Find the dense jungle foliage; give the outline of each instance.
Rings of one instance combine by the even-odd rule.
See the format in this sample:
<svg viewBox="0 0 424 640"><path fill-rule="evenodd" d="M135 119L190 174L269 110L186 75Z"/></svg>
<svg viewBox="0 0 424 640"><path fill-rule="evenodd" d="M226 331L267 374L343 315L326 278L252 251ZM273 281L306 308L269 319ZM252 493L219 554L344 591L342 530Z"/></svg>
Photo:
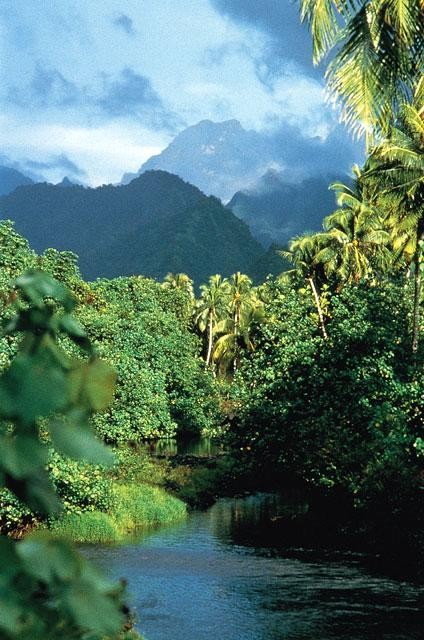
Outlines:
<svg viewBox="0 0 424 640"><path fill-rule="evenodd" d="M280 255L294 268L255 288L247 275L237 272L227 279L214 274L195 299L192 281L184 273L168 274L162 283L136 276L86 283L80 277L75 254L49 249L37 256L8 221L0 225L0 303L4 332L0 341L0 480L0 525L2 533L16 536L39 527L19 542L4 534L0 538L0 639L75 638L98 640L132 634L122 586L111 585L96 574L58 533L83 539L88 527L101 540L115 540L139 523L167 521L185 516L185 505L157 488L139 482L159 472L135 448L144 441L186 432L209 433L226 440L230 459L221 474L254 478L259 486L301 489L308 497L309 512L297 522L282 522L288 544L294 529L296 543L329 542L328 533L334 534L336 545L345 534L378 552L386 546L397 561L408 553L416 569L423 565L424 389L423 300L424 198L424 143L423 14L418 0L400 4L370 0L345 4L302 0L302 18L311 24L316 61L335 48L327 73L329 89L341 105L343 118L358 134L365 134L368 154L364 168L355 167L352 185L333 184L338 208L324 219L322 232L295 237ZM115 463L101 440L116 446Z"/></svg>

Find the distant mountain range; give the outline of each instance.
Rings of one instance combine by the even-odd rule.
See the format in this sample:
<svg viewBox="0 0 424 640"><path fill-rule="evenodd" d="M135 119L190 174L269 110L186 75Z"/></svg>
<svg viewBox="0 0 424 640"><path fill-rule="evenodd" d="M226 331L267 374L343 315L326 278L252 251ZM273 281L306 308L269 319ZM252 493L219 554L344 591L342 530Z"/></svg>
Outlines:
<svg viewBox="0 0 424 640"><path fill-rule="evenodd" d="M217 123L205 120L184 130L158 155L152 157L141 166L138 173L124 175L121 183L126 184L146 170L165 170L177 175L195 185L205 192L221 198L236 215L247 223L253 235L266 249L273 243L283 246L295 235L307 231L320 230L323 218L334 209L334 196L328 189L328 185L336 176L322 175L318 164L315 177L299 176L288 168L281 169L282 150L276 147L273 137L244 129L238 120L233 120Z"/></svg>
<svg viewBox="0 0 424 640"><path fill-rule="evenodd" d="M254 237L266 248L275 243L284 247L292 237L307 231L316 231L322 229L322 219L335 208L334 192L329 191L328 185L333 181L329 178L308 178L297 184L289 184L284 181L284 176L278 172L270 170L257 182L254 188L237 192L226 206L248 225Z"/></svg>
<svg viewBox="0 0 424 640"><path fill-rule="evenodd" d="M237 270L248 272L259 280L269 272L278 273L283 265L271 245L284 247L294 235L321 229L322 219L334 209L334 194L328 190L328 184L338 176L320 175L321 165L317 162L315 178L298 175L289 162L282 170L282 149L270 135L245 130L237 119L218 123L204 120L180 132L166 149L143 164L137 174L125 174L120 185L107 185L93 189L77 185L66 177L56 186L45 183L34 184L32 179L13 168L0 166L0 217L15 219L18 230L40 251L50 246L75 251L79 256L83 274L88 278L138 273L161 278L169 271L185 271L200 283L216 272L227 275ZM228 203L225 208L213 195Z"/></svg>
<svg viewBox="0 0 424 640"><path fill-rule="evenodd" d="M27 237L35 250L42 251L48 247L73 251L79 255L82 274L89 279L134 274L163 278L167 272L185 272L199 284L206 281L211 274L218 273L226 276L238 270L248 273L265 252L251 234L246 224L240 220L215 197L207 197L197 188L174 175L163 171L147 171L128 185L116 186L109 185L93 189L63 184L56 186L44 183L18 187L13 193L0 197L0 216L15 221L17 231Z"/></svg>
<svg viewBox="0 0 424 640"><path fill-rule="evenodd" d="M9 194L15 190L18 186L35 184L33 180L19 171L13 168L6 166L0 166L0 196Z"/></svg>
<svg viewBox="0 0 424 640"><path fill-rule="evenodd" d="M167 148L158 155L147 160L135 174L124 174L121 183L126 184L146 170L165 170L177 175L195 185L207 194L216 196L227 202L236 191L257 180L266 170L273 158L273 151L262 136L254 131L246 131L237 119L216 123L206 119L197 124L187 128L177 135Z"/></svg>

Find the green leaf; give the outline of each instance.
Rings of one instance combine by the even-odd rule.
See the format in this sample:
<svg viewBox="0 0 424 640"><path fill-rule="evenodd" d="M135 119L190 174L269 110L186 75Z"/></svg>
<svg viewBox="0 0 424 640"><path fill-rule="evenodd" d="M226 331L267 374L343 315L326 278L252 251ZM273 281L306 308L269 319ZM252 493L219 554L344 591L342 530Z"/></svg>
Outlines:
<svg viewBox="0 0 424 640"><path fill-rule="evenodd" d="M20 620L24 611L18 599L14 597L14 593L13 592L1 593L0 602L0 629L4 629L8 635L7 637L15 637L20 627Z"/></svg>
<svg viewBox="0 0 424 640"><path fill-rule="evenodd" d="M36 418L49 415L54 412L65 408L68 403L68 394L66 373L49 351L45 349L31 354L19 353L10 367L0 379L0 415L6 418L16 418L25 423L34 422Z"/></svg>
<svg viewBox="0 0 424 640"><path fill-rule="evenodd" d="M94 588L92 582L81 579L72 583L66 591L63 599L65 605L76 622L82 627L101 634L110 635L116 634L121 630L124 620L123 614L119 610L118 606L113 602L111 598Z"/></svg>
<svg viewBox="0 0 424 640"><path fill-rule="evenodd" d="M105 409L113 401L115 387L116 375L114 370L107 364L100 360L97 359L86 362L78 363L74 367L70 374L71 394L72 400L76 405L79 401L85 406L93 411L99 411Z"/></svg>
<svg viewBox="0 0 424 640"><path fill-rule="evenodd" d="M53 422L49 428L54 448L60 453L76 460L85 460L94 464L108 465L112 465L114 461L113 453L101 442L92 433L89 426L73 425L69 425L57 422Z"/></svg>
<svg viewBox="0 0 424 640"><path fill-rule="evenodd" d="M52 298L63 304L64 308L70 312L75 306L75 300L67 288L56 280L51 276L41 271L29 271L16 279L15 284L22 292L24 297L34 306L40 308L44 307L44 298Z"/></svg>
<svg viewBox="0 0 424 640"><path fill-rule="evenodd" d="M24 435L12 436L8 435L0 438L0 462L2 467L11 475L16 478L24 478L35 472L41 467L41 468L47 463L48 453L47 448L41 444L37 437L33 437Z"/></svg>
<svg viewBox="0 0 424 640"><path fill-rule="evenodd" d="M41 531L30 535L17 545L17 553L29 575L46 583L50 583L57 579L61 581L69 581L75 579L79 573L83 562L71 545L64 540L56 539L49 533L45 531Z"/></svg>
<svg viewBox="0 0 424 640"><path fill-rule="evenodd" d="M9 538L0 535L0 566L2 569L0 575L0 590L3 590L15 576L18 572L19 568L15 551L16 543ZM0 614L0 621L2 617Z"/></svg>

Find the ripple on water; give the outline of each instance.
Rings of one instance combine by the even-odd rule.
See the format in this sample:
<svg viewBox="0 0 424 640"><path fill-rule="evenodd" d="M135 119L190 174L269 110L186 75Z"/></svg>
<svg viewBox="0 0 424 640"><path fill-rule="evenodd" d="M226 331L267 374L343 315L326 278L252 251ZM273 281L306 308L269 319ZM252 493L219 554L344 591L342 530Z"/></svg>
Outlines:
<svg viewBox="0 0 424 640"><path fill-rule="evenodd" d="M423 589L411 583L398 581L372 574L356 559L337 561L331 558L285 557L283 551L266 547L266 523L272 514L279 514L284 507L276 496L260 495L241 499L223 499L206 512L193 514L186 522L149 533L136 542L120 547L91 547L84 552L115 578L123 576L127 579L139 620L138 628L151 640L424 640ZM258 527L264 529L260 548L249 546L248 527L255 533L251 542L257 542Z"/></svg>

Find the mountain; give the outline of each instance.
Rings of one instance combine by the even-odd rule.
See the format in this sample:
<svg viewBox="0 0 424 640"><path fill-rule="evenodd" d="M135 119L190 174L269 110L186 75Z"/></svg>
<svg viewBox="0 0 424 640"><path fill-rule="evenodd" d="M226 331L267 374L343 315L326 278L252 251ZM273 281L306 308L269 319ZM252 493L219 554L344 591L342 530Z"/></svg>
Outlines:
<svg viewBox="0 0 424 640"><path fill-rule="evenodd" d="M76 186L85 186L81 184L82 183L72 181L67 177L69 176L65 176L62 180L61 182L57 183L56 187L57 186L64 188L66 188Z"/></svg>
<svg viewBox="0 0 424 640"><path fill-rule="evenodd" d="M11 194L0 198L0 217L14 220L18 232L27 237L38 253L48 247L73 251L79 255L82 273L88 279L136 274L162 278L168 272L185 272L199 283L206 281L211 274L220 273L226 276L238 270L248 272L250 265L257 261L263 251L251 235L247 226L215 198L206 196L197 188L185 182L179 177L163 171L147 171L127 185L116 186L108 185L93 189L69 185L53 185L45 183L19 187Z"/></svg>
<svg viewBox="0 0 424 640"><path fill-rule="evenodd" d="M180 176L206 193L214 195L226 201L238 190L244 187L262 175L272 160L273 152L263 136L254 131L246 131L237 119L218 123L208 120L204 120L187 128L177 135L167 148L158 155L152 157L143 164L137 174L125 174L122 179L122 184L126 184L135 177L146 170L164 170Z"/></svg>
<svg viewBox="0 0 424 640"><path fill-rule="evenodd" d="M237 192L227 206L231 211L248 225L254 237L266 248L275 243L284 247L292 237L304 232L321 230L323 218L335 209L334 193L328 190L328 185L333 181L329 178L320 177L308 178L297 184L285 183L283 174L270 169L258 182L254 188Z"/></svg>
<svg viewBox="0 0 424 640"><path fill-rule="evenodd" d="M282 248L273 243L264 254L260 256L256 262L252 264L249 274L253 280L254 284L258 285L264 282L268 275L276 276L292 268L292 265L285 259L278 255L278 251Z"/></svg>
<svg viewBox="0 0 424 640"><path fill-rule="evenodd" d="M18 186L25 185L30 185L34 183L32 179L26 176L17 170L6 166L0 166L0 196L9 194L15 190Z"/></svg>

